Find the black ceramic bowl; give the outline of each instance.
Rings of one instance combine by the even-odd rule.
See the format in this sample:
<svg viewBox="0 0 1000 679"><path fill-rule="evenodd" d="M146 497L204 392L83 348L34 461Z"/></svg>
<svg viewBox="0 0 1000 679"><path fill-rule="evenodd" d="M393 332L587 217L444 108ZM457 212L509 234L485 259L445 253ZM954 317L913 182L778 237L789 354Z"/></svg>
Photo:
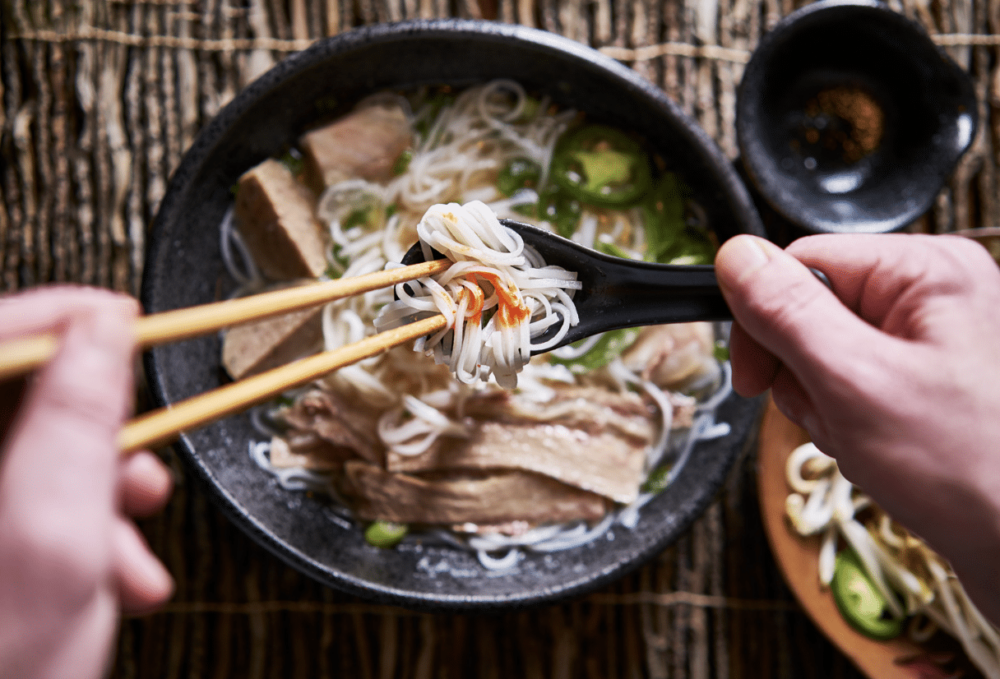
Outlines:
<svg viewBox="0 0 1000 679"><path fill-rule="evenodd" d="M142 293L147 313L211 302L228 283L219 252L219 224L232 199L230 188L242 172L293 143L309 124L344 111L362 96L381 90L440 84L469 85L500 77L514 78L530 90L549 93L558 103L585 111L593 119L639 132L685 176L722 239L741 232L764 233L746 190L713 142L662 93L624 67L583 46L546 33L515 26L477 22L447 21L375 26L328 39L282 62L239 94L198 137L171 181L151 234ZM529 555L511 570L495 574L482 569L474 555L446 547L415 546L382 551L366 544L359 528L333 516L322 499L284 490L249 459L248 446L257 437L247 416L234 417L181 437L177 447L230 518L254 539L293 566L331 586L377 600L417 607L447 609L482 609L546 601L588 590L624 574L674 541L709 504L743 443L756 411L755 403L733 396L720 406L719 417L731 424L731 434L699 445L674 484L646 507L635 530L617 528L590 545L550 555ZM218 338L208 337L152 350L144 360L155 399L162 406L216 387L224 382Z"/></svg>
<svg viewBox="0 0 1000 679"><path fill-rule="evenodd" d="M878 2L867 0L827 0L812 4L786 17L766 35L754 53L742 79L737 106L737 129L742 158L749 178L770 205L785 218L811 232L887 232L903 228L928 209L952 169L973 140L977 123L976 100L970 77L933 43L922 27Z"/></svg>

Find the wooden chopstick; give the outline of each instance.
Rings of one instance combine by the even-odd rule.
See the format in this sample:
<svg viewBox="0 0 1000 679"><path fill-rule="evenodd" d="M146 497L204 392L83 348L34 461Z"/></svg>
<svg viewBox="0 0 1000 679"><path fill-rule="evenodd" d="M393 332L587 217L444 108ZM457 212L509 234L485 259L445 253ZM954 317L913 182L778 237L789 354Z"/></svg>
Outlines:
<svg viewBox="0 0 1000 679"><path fill-rule="evenodd" d="M190 398L162 409L145 414L127 423L119 433L118 443L123 453L167 443L172 440L181 432L199 427L275 397L287 390L304 385L332 371L386 351L402 343L443 329L447 321L441 314L363 339L359 342L303 359Z"/></svg>
<svg viewBox="0 0 1000 679"><path fill-rule="evenodd" d="M442 259L365 275L292 287L242 298L164 312L138 318L135 324L136 344L141 349L200 336L230 326L264 319L442 272L451 264L450 260ZM41 366L53 356L58 347L58 338L51 333L0 343L0 380L23 374Z"/></svg>

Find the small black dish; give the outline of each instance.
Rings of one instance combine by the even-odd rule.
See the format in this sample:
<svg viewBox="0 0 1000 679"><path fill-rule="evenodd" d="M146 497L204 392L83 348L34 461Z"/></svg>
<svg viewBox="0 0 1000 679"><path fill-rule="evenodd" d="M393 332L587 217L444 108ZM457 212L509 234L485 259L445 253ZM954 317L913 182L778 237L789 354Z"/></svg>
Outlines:
<svg viewBox="0 0 1000 679"><path fill-rule="evenodd" d="M744 186L713 141L662 92L625 67L578 43L526 27L449 19L374 26L326 39L287 59L242 91L199 135L172 179L151 232L141 297L148 314L213 301L230 284L220 256L219 226L233 199L230 188L244 171L295 142L310 125L343 113L364 96L386 89L409 89L424 85L467 86L502 77L516 79L530 91L549 94L558 104L587 112L588 118L640 133L684 178L722 241L738 233L765 233ZM411 544L383 551L367 544L358 526L331 512L324 498L285 489L250 459L249 445L261 438L245 413L183 435L176 447L230 519L255 540L294 567L328 585L375 600L418 608L483 610L539 603L584 592L626 574L679 538L711 502L742 447L756 417L759 403L732 395L721 404L716 416L731 425L728 435L699 443L673 483L644 507L634 529L617 526L595 542L553 554L528 553L513 569L488 572L470 552L436 544ZM145 355L145 365L155 405L164 406L217 387L224 381L218 337L206 337L154 349Z"/></svg>
<svg viewBox="0 0 1000 679"><path fill-rule="evenodd" d="M926 211L957 162L973 141L978 121L976 97L969 76L933 43L922 27L879 2L868 0L824 0L790 14L762 39L743 76L737 106L737 133L743 161L750 181L779 214L809 232L887 232L901 229Z"/></svg>

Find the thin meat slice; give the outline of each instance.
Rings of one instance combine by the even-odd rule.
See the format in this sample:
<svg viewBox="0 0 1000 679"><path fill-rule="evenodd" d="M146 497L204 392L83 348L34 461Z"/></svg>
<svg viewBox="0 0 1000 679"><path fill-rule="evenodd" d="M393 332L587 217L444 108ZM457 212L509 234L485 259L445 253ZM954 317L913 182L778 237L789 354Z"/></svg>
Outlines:
<svg viewBox="0 0 1000 679"><path fill-rule="evenodd" d="M232 378L236 380L268 370L317 351L322 344L321 306L253 323L236 326L227 331L223 343L223 364Z"/></svg>
<svg viewBox="0 0 1000 679"><path fill-rule="evenodd" d="M522 424L530 422L555 423L597 434L610 430L617 434L644 444L653 440L656 433L654 419L655 411L644 402L641 396L632 392L615 392L594 387L565 387L556 389L552 398L542 404L506 391L489 391L469 399L464 405L464 414L474 418L516 424Z"/></svg>
<svg viewBox="0 0 1000 679"><path fill-rule="evenodd" d="M345 464L341 492L352 503L356 515L363 520L384 520L403 523L438 524L470 523L499 524L515 521L526 521L532 523L555 523L577 520L596 521L603 517L607 509L605 500L597 495L571 487L539 475L522 472L505 472L481 478L450 478L430 480L403 474L394 474L371 464L351 461Z"/></svg>
<svg viewBox="0 0 1000 679"><path fill-rule="evenodd" d="M309 189L295 179L290 170L278 160L268 159L244 174L239 180L234 209L239 230L256 264L265 275L274 280L288 280L300 278L316 278L324 273L328 265L325 254L325 242L321 227L315 216L316 197Z"/></svg>
<svg viewBox="0 0 1000 679"><path fill-rule="evenodd" d="M539 473L573 486L601 495L619 503L628 504L636 498L643 475L647 442L623 436L610 429L595 433L559 424L512 424L497 422L480 422L468 439L440 439L440 444L419 455L406 456L387 452L387 468L393 472L417 472L433 470L478 469L516 469Z"/></svg>
<svg viewBox="0 0 1000 679"><path fill-rule="evenodd" d="M294 405L282 411L279 417L289 428L284 437L288 445L289 452L296 455L295 460L301 463L304 457L307 463L300 465L313 470L331 469L350 459L361 459L382 464L382 448L376 439L376 413L359 406L350 406L340 397L333 393L317 389L308 392L296 400Z"/></svg>
<svg viewBox="0 0 1000 679"><path fill-rule="evenodd" d="M711 324L706 322L696 322L651 326L643 329L633 344L622 354L621 359L627 367L642 374L643 379L649 380L661 388L679 389L703 379L712 379L718 376L720 368L714 357L715 338Z"/></svg>
<svg viewBox="0 0 1000 679"><path fill-rule="evenodd" d="M305 177L308 184L319 193L324 188L345 180L358 177L375 182L385 182L393 178L393 169L401 153L412 145L411 127L405 112L397 103L364 107L330 124L307 133L299 140L305 161Z"/></svg>

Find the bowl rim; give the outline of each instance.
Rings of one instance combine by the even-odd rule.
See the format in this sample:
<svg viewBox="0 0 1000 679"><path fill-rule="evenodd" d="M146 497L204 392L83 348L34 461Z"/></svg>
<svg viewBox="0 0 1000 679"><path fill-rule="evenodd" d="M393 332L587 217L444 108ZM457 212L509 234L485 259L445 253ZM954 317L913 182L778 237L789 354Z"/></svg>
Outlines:
<svg viewBox="0 0 1000 679"><path fill-rule="evenodd" d="M657 103L676 124L677 130L697 147L713 176L721 183L740 221L740 231L766 236L764 228L749 193L730 162L706 132L659 88L623 65L592 48L559 35L519 25L464 19L435 19L371 25L322 39L300 52L288 56L237 93L198 134L171 177L149 234L140 299L148 310L156 282L149 273L171 243L161 234L182 208L181 198L183 190L234 120L242 116L277 85L329 57L383 41L418 35L422 39L468 36L525 43L580 60L605 71ZM289 565L328 586L375 601L426 610L474 611L549 603L583 593L628 574L680 536L666 536L653 548L626 562L564 586L508 595L461 595L405 590L368 581L342 572L332 576L307 555L276 536L254 516L242 511L236 498L224 487L196 450L188 434L179 437L174 447L227 518L258 544ZM143 361L152 400L157 407L168 405L162 368L152 352L145 352ZM715 478L710 479L714 492L704 494L693 506L692 516L700 516L710 504L743 446L738 443L728 450ZM759 401L749 401L739 406L756 412Z"/></svg>

